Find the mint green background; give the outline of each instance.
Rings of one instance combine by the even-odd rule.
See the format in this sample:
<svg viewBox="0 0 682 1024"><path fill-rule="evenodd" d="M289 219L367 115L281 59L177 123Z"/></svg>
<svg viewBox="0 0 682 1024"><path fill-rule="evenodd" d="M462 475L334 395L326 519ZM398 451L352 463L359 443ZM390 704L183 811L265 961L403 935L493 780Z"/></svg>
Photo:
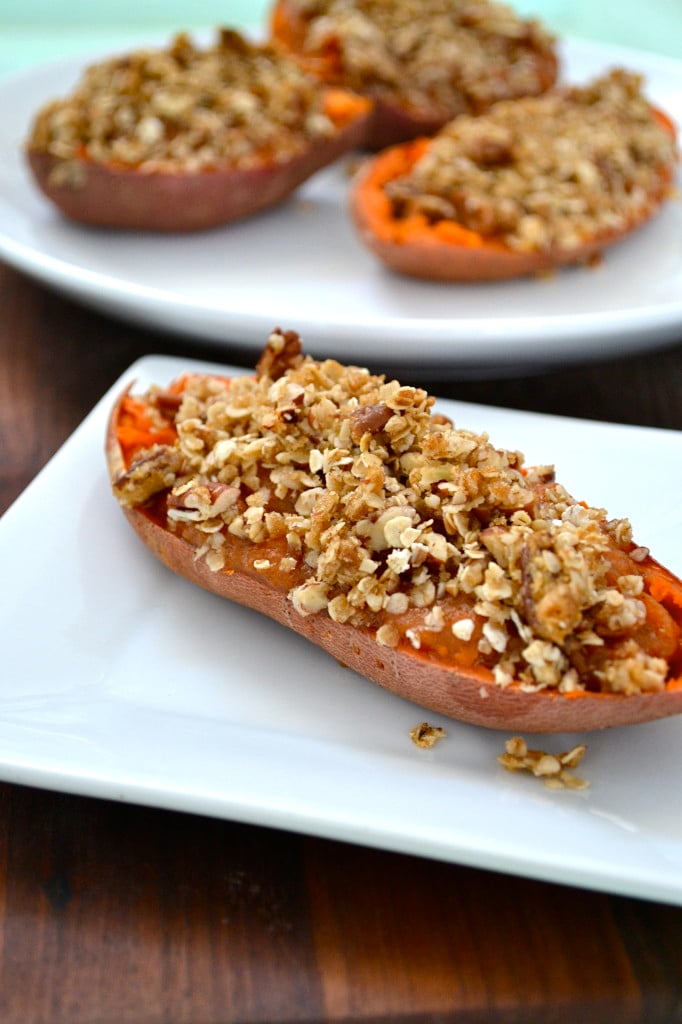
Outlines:
<svg viewBox="0 0 682 1024"><path fill-rule="evenodd" d="M263 25L270 7L268 0L158 0L0 0L0 74L73 54L94 54L133 46L146 38L162 40L179 29L204 29L221 24L238 27ZM682 0L517 0L512 4L520 13L537 15L558 34L570 34L613 44L627 45L682 59Z"/></svg>

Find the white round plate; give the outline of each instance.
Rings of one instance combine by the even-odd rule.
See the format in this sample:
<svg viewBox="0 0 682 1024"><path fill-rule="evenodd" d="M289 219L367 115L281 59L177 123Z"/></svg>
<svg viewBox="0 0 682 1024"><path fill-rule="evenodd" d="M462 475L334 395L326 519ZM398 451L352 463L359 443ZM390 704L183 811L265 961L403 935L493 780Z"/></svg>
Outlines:
<svg viewBox="0 0 682 1024"><path fill-rule="evenodd" d="M549 278L476 285L445 285L402 278L384 269L358 241L345 211L350 169L345 163L318 173L287 203L245 222L192 236L165 236L84 228L64 220L33 185L21 151L33 114L47 99L67 93L77 78L84 62L71 60L7 76L0 84L0 257L36 279L94 308L135 323L214 343L226 353L261 349L274 326L299 330L311 355L336 357L384 369L413 367L423 376L499 376L652 348L682 337L682 207L678 199L668 202L658 218L609 251L599 267L567 269ZM575 39L564 43L564 79L581 82L617 64L644 73L649 96L682 125L682 61Z"/></svg>

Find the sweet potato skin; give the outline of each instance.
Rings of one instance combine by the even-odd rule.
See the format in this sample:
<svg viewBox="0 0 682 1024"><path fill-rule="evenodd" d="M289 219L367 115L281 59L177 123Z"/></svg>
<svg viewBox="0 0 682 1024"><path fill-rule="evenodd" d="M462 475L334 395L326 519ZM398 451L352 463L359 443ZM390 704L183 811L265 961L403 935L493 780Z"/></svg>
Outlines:
<svg viewBox="0 0 682 1024"><path fill-rule="evenodd" d="M227 165L197 172L146 172L121 165L100 163L82 158L64 160L42 150L27 148L27 160L36 184L46 197L69 219L88 225L120 229L183 233L205 230L246 218L285 200L307 179L357 145L363 136L370 105L358 105L358 114L329 138L315 143L298 154L285 160L265 162L250 168L237 168Z"/></svg>
<svg viewBox="0 0 682 1024"><path fill-rule="evenodd" d="M461 241L442 237L437 230L422 230L412 236L403 230L399 221L391 221L389 204L381 191L382 185L392 177L389 167L398 165L404 174L423 150L427 139L418 139L386 150L365 162L356 175L350 195L350 214L360 240L384 264L396 273L427 280L456 283L491 282L536 275L569 265L589 263L610 246L626 238L656 214L667 197L670 186L670 174L661 172L659 187L649 198L649 202L641 217L631 221L625 229L603 232L570 249L555 246L541 250L522 252L462 229Z"/></svg>
<svg viewBox="0 0 682 1024"><path fill-rule="evenodd" d="M341 663L402 698L459 721L496 730L535 733L551 733L594 730L655 720L682 712L682 679L668 686L667 690L653 694L630 695L586 693L567 695L547 691L524 692L514 685L497 687L490 672L480 668L467 671L437 663L417 650L380 646L370 631L334 621L324 612L303 616L296 611L285 591L270 585L261 574L246 572L236 566L244 562L235 557L235 566L212 572L203 559L195 559L195 549L189 542L165 528L140 508L123 507L123 513L145 547L170 570L206 590L265 615L306 638ZM113 482L126 468L117 437L117 424L122 396L112 410L107 427L106 452L110 476ZM227 542L236 545L249 543L230 537Z"/></svg>

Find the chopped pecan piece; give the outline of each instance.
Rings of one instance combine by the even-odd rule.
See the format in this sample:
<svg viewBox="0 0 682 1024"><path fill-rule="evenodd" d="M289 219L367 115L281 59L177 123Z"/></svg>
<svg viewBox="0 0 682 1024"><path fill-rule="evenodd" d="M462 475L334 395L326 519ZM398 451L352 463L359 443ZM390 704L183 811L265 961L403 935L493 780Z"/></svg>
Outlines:
<svg viewBox="0 0 682 1024"><path fill-rule="evenodd" d="M239 488L214 481L207 481L200 484L192 483L176 489L169 494L167 504L168 510L186 510L207 511L216 515L235 504L240 496Z"/></svg>
<svg viewBox="0 0 682 1024"><path fill-rule="evenodd" d="M180 407L182 400L182 396L169 390L162 390L157 392L153 396L153 403L158 410L165 416L170 419L174 417Z"/></svg>
<svg viewBox="0 0 682 1024"><path fill-rule="evenodd" d="M280 378L290 370L295 369L302 361L302 345L300 337L297 332L290 330L283 331L277 327L270 336L267 345L256 366L256 373L259 378L266 377L274 381Z"/></svg>
<svg viewBox="0 0 682 1024"><path fill-rule="evenodd" d="M366 433L373 435L378 434L384 427L393 414L392 410L383 403L377 403L361 406L351 415L351 438L357 444Z"/></svg>
<svg viewBox="0 0 682 1024"><path fill-rule="evenodd" d="M127 471L119 476L113 484L113 490L121 503L132 507L143 504L156 494L175 485L178 478L185 471L186 463L184 455L180 449L166 445L159 445L149 450L133 462Z"/></svg>

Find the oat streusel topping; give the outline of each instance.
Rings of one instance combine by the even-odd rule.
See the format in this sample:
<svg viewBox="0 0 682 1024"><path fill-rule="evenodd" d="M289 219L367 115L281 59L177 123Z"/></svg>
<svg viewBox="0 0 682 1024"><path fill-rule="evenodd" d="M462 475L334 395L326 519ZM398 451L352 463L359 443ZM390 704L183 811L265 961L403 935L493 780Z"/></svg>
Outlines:
<svg viewBox="0 0 682 1024"><path fill-rule="evenodd" d="M353 88L380 98L398 96L411 107L435 109L448 118L463 112L479 112L500 99L540 93L546 86L534 58L537 53L551 54L554 39L535 21L522 19L508 6L483 0L343 0L294 0L292 7L308 23L304 49L313 54L337 48L342 66L344 82Z"/></svg>
<svg viewBox="0 0 682 1024"><path fill-rule="evenodd" d="M673 170L677 150L671 134L652 115L651 107L642 92L641 77L618 68L589 84L536 97L500 103L479 118L457 117L436 136L409 174L384 186L397 217L422 214L430 221L452 220L486 237L494 236L518 251L576 247L598 233L619 231L652 209L661 191L662 169Z"/></svg>
<svg viewBox="0 0 682 1024"><path fill-rule="evenodd" d="M174 420L178 441L141 450L113 486L120 503L134 507L161 498L155 509L166 527L192 542L213 572L229 569L236 545L251 555L247 571L284 589L299 615L323 614L370 631L380 646L420 651L420 656L485 667L500 687L516 681L529 690L554 688L564 693L586 688L633 693L662 689L669 668L664 657L651 656L636 633L647 614L639 565L647 551L633 548L629 522L607 519L604 510L578 504L554 478L551 466L527 468L520 452L501 450L485 435L458 428L434 410L434 400L423 390L330 360L319 362L302 355L298 334L276 330L270 338L255 377L219 378L190 375L178 396L152 388L145 399L160 424Z"/></svg>
<svg viewBox="0 0 682 1024"><path fill-rule="evenodd" d="M29 144L64 159L84 157L101 162L116 162L148 172L171 170L206 170L222 162L244 168L272 156L284 158L298 153L316 139L332 136L335 127L324 112L322 89L294 61L273 47L252 45L235 32L222 30L215 45L199 49L186 34L179 34L168 49L147 49L92 64L70 96L49 103L36 118Z"/></svg>

